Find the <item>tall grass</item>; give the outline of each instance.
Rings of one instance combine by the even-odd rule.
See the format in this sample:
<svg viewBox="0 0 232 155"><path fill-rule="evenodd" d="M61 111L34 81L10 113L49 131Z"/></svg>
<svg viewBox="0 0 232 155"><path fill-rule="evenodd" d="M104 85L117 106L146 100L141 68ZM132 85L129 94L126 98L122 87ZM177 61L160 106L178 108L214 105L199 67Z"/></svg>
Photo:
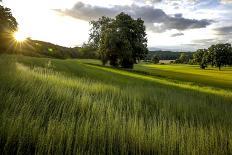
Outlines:
<svg viewBox="0 0 232 155"><path fill-rule="evenodd" d="M231 91L227 90L196 86L191 84L171 81L167 79L162 79L125 71L86 64L81 62L69 60L58 60L13 56L0 56L0 152L4 154L232 154L232 98Z"/></svg>

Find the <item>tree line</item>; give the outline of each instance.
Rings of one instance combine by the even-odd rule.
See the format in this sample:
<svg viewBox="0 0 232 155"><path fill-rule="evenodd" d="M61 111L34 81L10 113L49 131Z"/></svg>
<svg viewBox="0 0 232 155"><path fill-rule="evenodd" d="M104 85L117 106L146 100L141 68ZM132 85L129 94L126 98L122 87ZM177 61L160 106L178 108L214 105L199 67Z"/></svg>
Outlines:
<svg viewBox="0 0 232 155"><path fill-rule="evenodd" d="M204 69L209 65L213 66L214 67L218 67L220 71L222 67L227 66L231 66L232 64L232 48L231 44L227 43L225 44L218 44L210 46L208 49L198 49L193 55L193 62L199 64L200 66L200 68Z"/></svg>
<svg viewBox="0 0 232 155"><path fill-rule="evenodd" d="M17 31L18 24L16 20L13 16L10 9L1 5L0 6L0 52L7 49L11 44L13 36L13 32Z"/></svg>

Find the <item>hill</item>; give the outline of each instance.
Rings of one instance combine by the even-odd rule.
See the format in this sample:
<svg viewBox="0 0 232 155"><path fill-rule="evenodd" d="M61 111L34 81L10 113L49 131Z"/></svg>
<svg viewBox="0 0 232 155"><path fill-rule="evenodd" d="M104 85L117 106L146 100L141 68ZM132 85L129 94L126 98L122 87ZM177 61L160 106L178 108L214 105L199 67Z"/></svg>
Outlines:
<svg viewBox="0 0 232 155"><path fill-rule="evenodd" d="M71 58L92 59L98 59L98 54L96 50L86 45L82 47L73 47L75 48L70 47L70 48L57 45L47 42L29 39L28 40L22 43L14 43L12 47L14 48L12 48L7 51L0 51L0 53L6 53L21 54L26 56L41 57L46 57L64 59ZM182 53L186 53L186 55L190 58L192 58L193 52L181 52L163 51L159 50L157 51L150 51L147 55L146 59L151 59L155 55L159 56L160 60L174 60L178 59L181 54Z"/></svg>
<svg viewBox="0 0 232 155"><path fill-rule="evenodd" d="M3 51L0 51L0 53L4 53L19 54L27 56L40 57L45 57L62 59L73 58L82 58L80 59L87 58L93 58L97 59L98 58L96 50L94 50L88 47L78 47L70 48L57 45L47 42L29 39L26 40L26 41L19 43L21 42L16 43L16 42L12 44L12 47L7 50Z"/></svg>

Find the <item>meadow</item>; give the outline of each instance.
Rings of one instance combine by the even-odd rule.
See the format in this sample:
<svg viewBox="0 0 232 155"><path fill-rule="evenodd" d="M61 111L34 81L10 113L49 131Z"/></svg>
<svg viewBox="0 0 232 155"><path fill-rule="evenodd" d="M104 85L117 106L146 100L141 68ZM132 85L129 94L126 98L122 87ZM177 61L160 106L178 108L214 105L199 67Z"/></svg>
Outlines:
<svg viewBox="0 0 232 155"><path fill-rule="evenodd" d="M134 70L126 70L101 66L99 61L93 60L63 60L44 58L35 58L17 55L0 55L0 153L5 154L184 154L232 154L232 68L224 68L221 72L214 68L210 68L206 70L200 70L198 66L182 65L154 65L141 63L136 65Z"/></svg>

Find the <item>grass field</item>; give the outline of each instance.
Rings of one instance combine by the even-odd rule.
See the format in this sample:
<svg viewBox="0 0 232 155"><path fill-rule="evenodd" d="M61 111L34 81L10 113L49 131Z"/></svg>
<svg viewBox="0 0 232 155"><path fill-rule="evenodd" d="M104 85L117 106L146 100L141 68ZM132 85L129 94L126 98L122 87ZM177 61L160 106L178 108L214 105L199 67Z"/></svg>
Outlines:
<svg viewBox="0 0 232 155"><path fill-rule="evenodd" d="M195 66L181 65L160 65L138 64L133 71L121 70L113 68L100 66L96 60L62 60L16 56L0 55L0 153L5 154L184 154L232 154L232 68L228 68L221 71L211 68L204 71Z"/></svg>
<svg viewBox="0 0 232 155"><path fill-rule="evenodd" d="M205 70L199 69L199 65L185 65L181 64L181 65L177 64L167 65L163 65L143 64L138 64L140 65L136 65L135 70L142 71L149 73L151 75L158 76L175 80L185 81L188 82L192 82L193 84L200 85L210 86L220 88L228 89L232 90L232 68L228 67L222 68L222 71L218 71L218 68L215 68L209 67Z"/></svg>

